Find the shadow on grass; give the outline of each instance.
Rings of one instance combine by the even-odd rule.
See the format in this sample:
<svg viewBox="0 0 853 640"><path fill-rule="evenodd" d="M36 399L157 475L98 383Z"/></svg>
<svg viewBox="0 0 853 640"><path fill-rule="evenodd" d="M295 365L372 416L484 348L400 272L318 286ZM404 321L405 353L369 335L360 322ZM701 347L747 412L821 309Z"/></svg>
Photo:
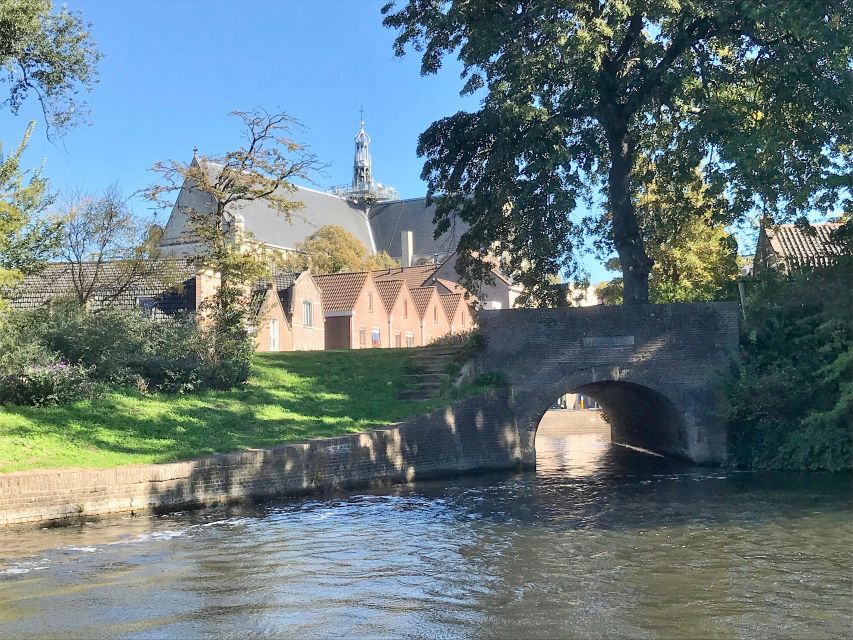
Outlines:
<svg viewBox="0 0 853 640"><path fill-rule="evenodd" d="M221 452L268 447L309 438L326 437L378 428L427 411L447 401L441 397L431 402L409 402L398 398L409 356L407 351L375 351L307 352L258 355L255 359L252 378L245 388L229 391L210 391L186 396L143 395L133 391L117 392L89 401L58 407L8 407L0 409L0 471L63 466L101 467L125 464L175 461Z"/></svg>

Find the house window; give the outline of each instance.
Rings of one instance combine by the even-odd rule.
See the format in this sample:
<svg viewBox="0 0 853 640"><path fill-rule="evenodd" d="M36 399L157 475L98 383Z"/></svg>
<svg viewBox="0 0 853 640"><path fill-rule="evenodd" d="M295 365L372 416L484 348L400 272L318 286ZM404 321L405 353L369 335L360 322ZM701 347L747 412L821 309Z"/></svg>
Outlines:
<svg viewBox="0 0 853 640"><path fill-rule="evenodd" d="M313 327L313 306L312 301L308 300L303 300L303 325L306 327Z"/></svg>
<svg viewBox="0 0 853 640"><path fill-rule="evenodd" d="M371 314L373 311L373 298L372 293L368 293L368 310Z"/></svg>
<svg viewBox="0 0 853 640"><path fill-rule="evenodd" d="M408 318L408 307L407 300L403 299L403 316L404 318Z"/></svg>
<svg viewBox="0 0 853 640"><path fill-rule="evenodd" d="M438 324L437 307L435 304L434 307L434 324Z"/></svg>
<svg viewBox="0 0 853 640"><path fill-rule="evenodd" d="M373 328L371 332L371 344L373 348L377 348L381 346L381 333L379 328Z"/></svg>
<svg viewBox="0 0 853 640"><path fill-rule="evenodd" d="M366 348L366 328L363 326L359 326L359 348Z"/></svg>
<svg viewBox="0 0 853 640"><path fill-rule="evenodd" d="M279 351L279 323L278 319L272 318L269 320L270 346L270 351Z"/></svg>
<svg viewBox="0 0 853 640"><path fill-rule="evenodd" d="M466 321L464 311L461 315L461 325L463 329L466 327Z"/></svg>
<svg viewBox="0 0 853 640"><path fill-rule="evenodd" d="M395 333L395 347L397 348L401 348L402 346L402 339L401 332L397 331Z"/></svg>
<svg viewBox="0 0 853 640"><path fill-rule="evenodd" d="M140 310L143 315L150 318L154 317L156 309L156 298L152 297L139 297L137 300L137 304Z"/></svg>
<svg viewBox="0 0 853 640"><path fill-rule="evenodd" d="M410 347L410 348L415 346L414 341L414 333L408 332L407 332L405 338L406 336L406 347Z"/></svg>

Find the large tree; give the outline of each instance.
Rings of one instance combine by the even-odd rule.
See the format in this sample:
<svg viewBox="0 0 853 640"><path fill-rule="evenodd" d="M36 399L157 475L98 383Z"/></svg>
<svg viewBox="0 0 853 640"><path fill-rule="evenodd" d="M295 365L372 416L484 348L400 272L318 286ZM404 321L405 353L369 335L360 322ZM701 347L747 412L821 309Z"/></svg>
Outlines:
<svg viewBox="0 0 853 640"><path fill-rule="evenodd" d="M286 113L270 113L262 109L247 112L237 111L231 113L242 122L244 145L235 150L216 156L210 156L187 163L176 161L158 162L152 169L162 177L162 181L146 190L147 198L170 208L175 202L175 195L187 186L200 193L203 197L174 205L185 218L188 235L198 242L201 250L188 260L197 267L216 271L221 277L221 284L213 298L213 310L216 324L224 333L243 332L246 319L246 284L268 274L269 268L275 257L264 252L262 247L254 242L250 234L241 230L242 220L240 210L253 201L262 200L286 220L297 214L303 203L291 198L296 189L292 181L297 179L310 180L319 166L317 159L289 135L300 124Z"/></svg>
<svg viewBox="0 0 853 640"><path fill-rule="evenodd" d="M55 11L50 0L1 0L0 5L0 81L9 85L9 97L0 102L16 114L32 92L36 95L46 121L48 134L53 130L60 131L81 121L85 116L85 106L79 96L79 89L90 90L96 79L96 66L101 57L89 30L79 13L70 11L64 6Z"/></svg>
<svg viewBox="0 0 853 640"><path fill-rule="evenodd" d="M384 251L377 254L368 254L367 249L352 233L337 225L324 225L295 246L297 252L287 257L286 266L299 271L307 269L316 274L324 274L366 271L400 267L398 263Z"/></svg>
<svg viewBox="0 0 853 640"><path fill-rule="evenodd" d="M470 225L461 238L459 266L471 281L485 277L489 267L476 256L495 254L536 299L547 301L557 294L548 277L560 272L575 276L578 249L588 232L597 230L618 255L623 272L625 303L643 303L649 300L649 277L653 264L634 203L642 177L636 162L640 156L670 171L675 196L700 167L713 193L726 196L721 223L731 222L757 206L775 217L835 206L850 195L853 130L853 0L521 0L409 0L384 6L385 24L399 31L394 48L400 56L411 46L422 55L422 74L436 73L446 55L456 52L463 66L464 94L483 95L480 110L452 115L432 124L420 137L417 152L427 158L422 176L428 181L428 196L436 201L437 233L446 230L457 215ZM599 216L571 216L583 204L600 211Z"/></svg>
<svg viewBox="0 0 853 640"><path fill-rule="evenodd" d="M694 172L692 182L687 175L681 178L684 184L673 185L669 182L670 174L642 158L638 158L637 165L641 188L633 198L642 235L646 243L648 255L653 262L649 279L650 302L657 303L704 301L730 298L735 292L737 275L739 271L737 242L720 221L726 208L726 201L720 194L714 194L698 172ZM620 276L597 290L599 299L606 304L623 303L623 282ZM613 270L619 270L619 258L611 258L605 262Z"/></svg>

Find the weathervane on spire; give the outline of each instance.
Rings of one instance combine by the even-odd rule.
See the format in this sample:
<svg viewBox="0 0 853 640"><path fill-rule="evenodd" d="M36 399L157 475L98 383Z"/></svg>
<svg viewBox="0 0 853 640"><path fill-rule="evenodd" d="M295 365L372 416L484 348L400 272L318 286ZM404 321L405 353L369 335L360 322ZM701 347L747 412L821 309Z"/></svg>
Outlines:
<svg viewBox="0 0 853 640"><path fill-rule="evenodd" d="M359 114L360 112L360 119L363 124L364 120L363 116L364 112L363 105L360 105Z"/></svg>

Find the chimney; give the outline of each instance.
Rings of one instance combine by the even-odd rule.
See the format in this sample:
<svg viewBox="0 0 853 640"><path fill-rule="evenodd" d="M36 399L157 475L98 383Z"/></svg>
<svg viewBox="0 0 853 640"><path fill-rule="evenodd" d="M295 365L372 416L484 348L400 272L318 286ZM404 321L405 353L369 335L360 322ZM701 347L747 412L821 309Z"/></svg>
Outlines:
<svg viewBox="0 0 853 640"><path fill-rule="evenodd" d="M411 267L413 259L413 231L401 231L401 263L402 267Z"/></svg>

